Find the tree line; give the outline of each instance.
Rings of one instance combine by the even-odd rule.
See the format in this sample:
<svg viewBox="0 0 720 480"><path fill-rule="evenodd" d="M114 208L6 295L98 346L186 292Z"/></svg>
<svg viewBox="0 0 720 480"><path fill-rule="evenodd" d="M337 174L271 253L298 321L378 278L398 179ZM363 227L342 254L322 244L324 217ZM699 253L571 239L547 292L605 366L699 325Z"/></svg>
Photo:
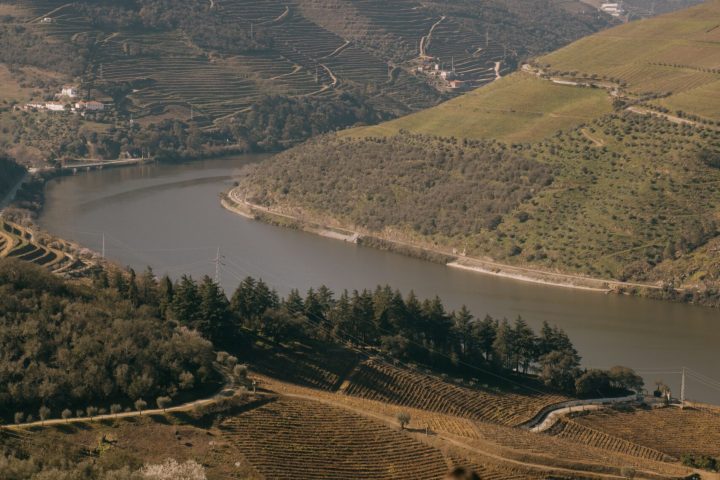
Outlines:
<svg viewBox="0 0 720 480"><path fill-rule="evenodd" d="M16 183L26 172L25 168L19 165L0 151L0 200L1 202Z"/></svg>
<svg viewBox="0 0 720 480"><path fill-rule="evenodd" d="M521 319L475 318L465 307L449 312L438 297L421 300L412 291L406 296L388 286L336 295L325 285L301 295L296 289L283 298L264 282L248 276L228 298L222 288L206 275L199 282L186 275L174 282L167 276L158 279L150 269L142 273L97 269L90 285L56 278L37 266L14 260L0 260L0 405L7 421L23 422L52 416L95 415L129 408L144 409L149 399L162 408L193 391L202 390L215 380L213 361L224 363L239 377L245 376L235 356L216 356L213 349L224 349L241 356L250 352L252 336L259 335L277 342L316 341L375 350L394 359L427 365L445 371L461 372L480 367L509 376L536 373L549 388L595 397L642 386L642 380L630 370L619 367L608 372L580 369L580 356L563 329L545 323L537 334Z"/></svg>
<svg viewBox="0 0 720 480"><path fill-rule="evenodd" d="M580 369L581 358L567 335L561 328L544 323L538 335L520 316L512 322L487 316L477 320L466 307L449 312L438 297L420 300L412 291L406 296L388 286L378 286L374 290L344 291L338 296L326 286L308 290L303 296L297 289L282 297L263 281L246 277L228 299L221 288L206 275L199 282L186 275L174 283L166 276L157 283L150 282L147 273L141 287L132 274L129 283L120 285L102 276L98 281L103 285L112 285L136 304L155 302L168 319L199 332L219 346L231 350L244 342L246 333L251 332L278 342L313 340L357 347L371 347L394 359L423 364L446 370L463 370L477 366L512 375L536 373L548 387L574 394L592 396L612 394L622 390L640 390L643 380L628 369L620 366L608 371Z"/></svg>

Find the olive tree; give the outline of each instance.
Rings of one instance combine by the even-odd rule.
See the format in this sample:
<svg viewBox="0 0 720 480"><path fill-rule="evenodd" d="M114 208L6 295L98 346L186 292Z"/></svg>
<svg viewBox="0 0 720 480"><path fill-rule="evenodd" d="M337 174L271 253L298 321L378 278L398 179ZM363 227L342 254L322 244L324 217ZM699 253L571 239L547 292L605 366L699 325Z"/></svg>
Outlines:
<svg viewBox="0 0 720 480"><path fill-rule="evenodd" d="M146 408L147 404L148 403L141 398L137 399L134 403L134 405L137 411L139 411L142 415L142 411Z"/></svg>
<svg viewBox="0 0 720 480"><path fill-rule="evenodd" d="M166 396L161 396L156 399L156 403L158 407L159 408L163 410L163 412L164 412L171 402L170 398Z"/></svg>
<svg viewBox="0 0 720 480"><path fill-rule="evenodd" d="M403 429L410 423L411 417L409 413L402 411L404 412L399 412L397 415L397 419L400 424L402 430Z"/></svg>
<svg viewBox="0 0 720 480"><path fill-rule="evenodd" d="M51 412L49 408L45 406L41 406L39 410L39 418L41 419L42 425L44 425L44 421L50 417Z"/></svg>

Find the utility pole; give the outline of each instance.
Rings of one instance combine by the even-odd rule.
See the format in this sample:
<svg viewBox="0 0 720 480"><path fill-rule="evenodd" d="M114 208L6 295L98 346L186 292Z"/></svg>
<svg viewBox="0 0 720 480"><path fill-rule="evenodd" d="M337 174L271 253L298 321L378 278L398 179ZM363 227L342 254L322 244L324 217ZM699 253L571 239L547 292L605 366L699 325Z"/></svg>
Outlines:
<svg viewBox="0 0 720 480"><path fill-rule="evenodd" d="M221 266L225 265L220 261L225 257L221 257L220 252L220 247L218 247L217 250L216 256L214 260L215 266L215 279L214 279L216 284L220 284L221 278Z"/></svg>
<svg viewBox="0 0 720 480"><path fill-rule="evenodd" d="M106 256L105 239L105 235L103 232L102 237L102 257L104 260Z"/></svg>
<svg viewBox="0 0 720 480"><path fill-rule="evenodd" d="M193 107L191 103L190 106L190 118L191 122L193 120L193 116L194 112L193 111Z"/></svg>
<svg viewBox="0 0 720 480"><path fill-rule="evenodd" d="M486 49L489 45L489 28L487 28L486 31Z"/></svg>
<svg viewBox="0 0 720 480"><path fill-rule="evenodd" d="M686 375L686 369L684 366L682 369L681 390L681 409L684 409L685 403L685 395Z"/></svg>

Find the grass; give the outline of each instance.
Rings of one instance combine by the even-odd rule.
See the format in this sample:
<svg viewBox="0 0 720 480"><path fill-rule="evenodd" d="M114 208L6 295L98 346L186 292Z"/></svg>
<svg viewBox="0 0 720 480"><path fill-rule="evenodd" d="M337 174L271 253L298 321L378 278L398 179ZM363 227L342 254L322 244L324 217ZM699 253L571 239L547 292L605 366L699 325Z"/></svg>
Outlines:
<svg viewBox="0 0 720 480"><path fill-rule="evenodd" d="M560 130L569 129L611 111L611 101L605 92L597 89L579 88L554 84L536 78L528 74L518 72L463 96L444 103L434 108L413 114L377 126L345 131L344 136L386 136L395 134L402 130L438 136L478 139L496 139L510 143L538 141Z"/></svg>
<svg viewBox="0 0 720 480"><path fill-rule="evenodd" d="M674 112L680 110L686 112L691 112L703 118L720 121L720 109L715 101L710 100L720 98L720 78L712 83L708 83L691 90L685 91L654 102Z"/></svg>
<svg viewBox="0 0 720 480"><path fill-rule="evenodd" d="M199 428L186 423L184 419L170 415L136 417L114 421L98 421L48 427L19 432L17 437L10 436L0 437L0 443L49 462L54 455L61 456L61 462L90 460L111 470L127 467L137 469L146 463L153 464L163 463L168 457L179 461L194 460L204 465L209 478L237 478L258 480L262 478L247 461L241 451L222 439L221 431L211 428Z"/></svg>
<svg viewBox="0 0 720 480"><path fill-rule="evenodd" d="M0 84L2 87L0 90L0 102L9 102L14 101L21 102L29 100L32 95L32 89L22 87L16 77L11 73L6 65L0 63Z"/></svg>

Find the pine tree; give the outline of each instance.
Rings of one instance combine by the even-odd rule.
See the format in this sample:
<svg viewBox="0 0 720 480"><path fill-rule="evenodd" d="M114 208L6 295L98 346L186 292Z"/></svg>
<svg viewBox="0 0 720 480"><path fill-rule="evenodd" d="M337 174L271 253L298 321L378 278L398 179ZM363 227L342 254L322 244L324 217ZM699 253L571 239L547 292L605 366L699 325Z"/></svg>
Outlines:
<svg viewBox="0 0 720 480"><path fill-rule="evenodd" d="M233 337L233 332L232 317L228 300L221 287L214 282L209 276L204 276L200 284L198 291L200 299L199 319L195 327L202 333L213 341L220 343Z"/></svg>
<svg viewBox="0 0 720 480"><path fill-rule="evenodd" d="M474 339L472 335L472 326L473 316L464 304L459 311L453 313L453 343L457 345L460 355L467 357L471 355L474 348Z"/></svg>
<svg viewBox="0 0 720 480"><path fill-rule="evenodd" d="M487 315L482 321L473 323L472 333L475 340L486 361L489 362L493 360L494 344L497 335L498 327L498 321L494 319L491 316Z"/></svg>
<svg viewBox="0 0 720 480"><path fill-rule="evenodd" d="M148 266L140 278L138 285L140 302L145 305L159 305L160 295L157 281L154 273L151 267Z"/></svg>
<svg viewBox="0 0 720 480"><path fill-rule="evenodd" d="M512 331L507 319L503 319L500 323L497 329L496 336L493 342L493 355L503 367L508 368L511 366L510 362L512 335Z"/></svg>
<svg viewBox="0 0 720 480"><path fill-rule="evenodd" d="M190 276L183 275L174 289L173 299L171 305L171 310L175 319L182 324L194 328L196 323L199 318L199 314L200 298L196 282Z"/></svg>
<svg viewBox="0 0 720 480"><path fill-rule="evenodd" d="M230 304L231 311L246 325L252 326L257 319L258 315L256 293L256 280L248 275L240 284L232 296Z"/></svg>
<svg viewBox="0 0 720 480"><path fill-rule="evenodd" d="M304 315L305 309L304 302L297 289L292 289L286 299L285 298L284 306L290 315L295 316Z"/></svg>

